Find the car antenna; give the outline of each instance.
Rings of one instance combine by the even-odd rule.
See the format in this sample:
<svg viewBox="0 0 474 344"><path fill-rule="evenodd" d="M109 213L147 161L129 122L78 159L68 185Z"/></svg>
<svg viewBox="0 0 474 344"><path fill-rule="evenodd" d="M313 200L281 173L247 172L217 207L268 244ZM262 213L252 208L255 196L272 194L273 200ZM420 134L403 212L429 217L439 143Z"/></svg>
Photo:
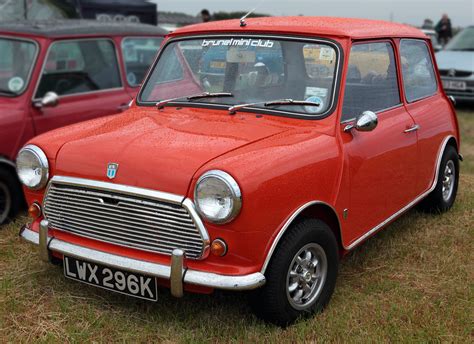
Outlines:
<svg viewBox="0 0 474 344"><path fill-rule="evenodd" d="M252 9L247 13L240 19L240 27L244 27L247 26L246 20L248 16L255 12L266 0L262 0L257 6Z"/></svg>

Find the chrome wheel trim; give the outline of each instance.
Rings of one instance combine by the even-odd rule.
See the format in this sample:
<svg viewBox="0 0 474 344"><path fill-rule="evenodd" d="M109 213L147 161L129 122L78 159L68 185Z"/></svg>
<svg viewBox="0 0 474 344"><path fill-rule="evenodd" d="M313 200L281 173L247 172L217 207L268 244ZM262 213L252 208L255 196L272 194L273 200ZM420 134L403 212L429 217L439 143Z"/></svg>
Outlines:
<svg viewBox="0 0 474 344"><path fill-rule="evenodd" d="M442 182L442 196L444 201L447 202L451 199L454 189L456 175L455 177L455 166L453 161L449 160L446 165L443 173Z"/></svg>
<svg viewBox="0 0 474 344"><path fill-rule="evenodd" d="M7 218L10 212L11 208L11 197L9 188L2 182L0 182L0 224L4 222Z"/></svg>
<svg viewBox="0 0 474 344"><path fill-rule="evenodd" d="M311 306L320 295L326 280L328 266L326 253L322 247L316 243L310 243L301 248L293 258L288 270L286 282L286 292L289 303L295 309L300 310L304 310Z"/></svg>

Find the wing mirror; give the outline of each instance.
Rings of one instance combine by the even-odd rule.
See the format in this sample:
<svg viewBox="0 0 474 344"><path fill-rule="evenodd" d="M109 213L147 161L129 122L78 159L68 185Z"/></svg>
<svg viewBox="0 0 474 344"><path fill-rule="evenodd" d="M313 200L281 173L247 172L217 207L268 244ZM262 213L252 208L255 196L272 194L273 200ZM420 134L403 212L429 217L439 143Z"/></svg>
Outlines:
<svg viewBox="0 0 474 344"><path fill-rule="evenodd" d="M41 99L34 104L36 108L53 107L54 107L58 105L59 101L59 95L54 92L47 92L42 99Z"/></svg>
<svg viewBox="0 0 474 344"><path fill-rule="evenodd" d="M357 131L364 132L368 132L373 130L377 127L378 123L378 117L374 112L370 111L366 111L357 117L354 124L350 124L348 125L344 128L344 132L348 132L355 128Z"/></svg>

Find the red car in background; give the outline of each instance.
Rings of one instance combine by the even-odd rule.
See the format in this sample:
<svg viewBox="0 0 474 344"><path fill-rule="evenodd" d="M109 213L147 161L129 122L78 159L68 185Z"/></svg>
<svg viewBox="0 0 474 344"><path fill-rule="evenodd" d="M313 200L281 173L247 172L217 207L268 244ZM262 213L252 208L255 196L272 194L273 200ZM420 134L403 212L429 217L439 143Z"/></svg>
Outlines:
<svg viewBox="0 0 474 344"><path fill-rule="evenodd" d="M6 22L0 24L0 224L13 217L23 202L21 187L16 175L14 162L19 149L32 137L57 128L78 122L121 112L127 109L156 54L166 33L162 28L149 25L124 23L106 23L82 20L66 20L47 22Z"/></svg>

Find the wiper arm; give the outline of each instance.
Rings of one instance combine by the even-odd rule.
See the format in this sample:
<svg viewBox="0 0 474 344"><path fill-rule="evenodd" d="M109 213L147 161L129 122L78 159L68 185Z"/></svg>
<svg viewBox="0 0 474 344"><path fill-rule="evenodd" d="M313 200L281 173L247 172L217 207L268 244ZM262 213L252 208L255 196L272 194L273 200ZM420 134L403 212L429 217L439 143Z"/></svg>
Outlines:
<svg viewBox="0 0 474 344"><path fill-rule="evenodd" d="M282 99L278 100L264 102L260 102L244 104L237 105L233 106L228 109L229 113L233 115L239 110L246 107L250 107L260 105L264 105L262 106L267 107L289 105L294 106L292 105L301 106L309 106L318 107L322 104L318 103L309 101L300 100L286 99Z"/></svg>
<svg viewBox="0 0 474 344"><path fill-rule="evenodd" d="M163 109L166 104L177 101L182 100L187 100L187 101L200 99L218 97L233 97L233 94L224 92L216 93L205 92L203 93L187 96L183 96L169 99L163 100L155 104L158 108L159 109Z"/></svg>
<svg viewBox="0 0 474 344"><path fill-rule="evenodd" d="M0 89L0 93L6 94L9 95L17 95L17 93L9 90Z"/></svg>

